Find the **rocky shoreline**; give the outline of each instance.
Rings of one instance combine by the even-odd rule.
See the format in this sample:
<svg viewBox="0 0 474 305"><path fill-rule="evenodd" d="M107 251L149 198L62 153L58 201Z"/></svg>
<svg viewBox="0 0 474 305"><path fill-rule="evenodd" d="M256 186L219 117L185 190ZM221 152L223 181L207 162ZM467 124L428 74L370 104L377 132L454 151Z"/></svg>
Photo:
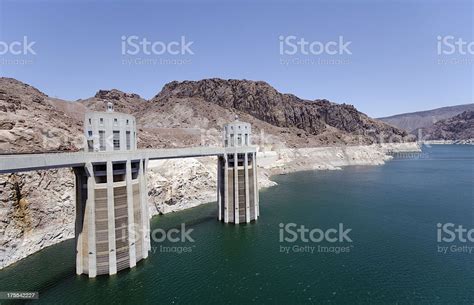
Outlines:
<svg viewBox="0 0 474 305"><path fill-rule="evenodd" d="M0 183L3 187L0 198L0 270L44 248L74 237L74 225L75 213L73 173L69 168L51 171L40 171L21 174L0 175ZM148 173L149 204L150 216L183 210L216 200L216 159L212 157L157 161L151 161ZM358 165L381 165L392 158L387 152L419 152L420 149L416 143L397 143L395 144L377 144L365 146L327 147L269 150L259 152L259 187L264 188L276 185L270 178L274 175L306 170L337 170L345 166Z"/></svg>
<svg viewBox="0 0 474 305"><path fill-rule="evenodd" d="M474 137L473 139L461 140L426 140L422 142L425 145L474 145Z"/></svg>

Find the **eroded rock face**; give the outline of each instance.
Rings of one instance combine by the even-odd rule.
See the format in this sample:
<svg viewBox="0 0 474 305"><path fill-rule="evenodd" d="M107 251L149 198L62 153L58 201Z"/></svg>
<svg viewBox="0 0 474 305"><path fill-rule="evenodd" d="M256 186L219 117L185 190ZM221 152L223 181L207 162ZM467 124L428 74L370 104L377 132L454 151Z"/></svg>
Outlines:
<svg viewBox="0 0 474 305"><path fill-rule="evenodd" d="M301 99L293 95L280 93L265 82L260 82L241 80L206 79L199 81L170 82L163 89L152 101L157 102L174 98L190 98L201 99L228 109L233 108L249 114L258 119L276 126L288 128L295 127L313 135L320 135L330 127L336 128L343 133L350 133L356 135L365 135L369 130L378 136L373 140L395 135L401 138L407 136L407 132L370 118L357 110L351 105L332 103L326 100L320 100L310 101Z"/></svg>
<svg viewBox="0 0 474 305"><path fill-rule="evenodd" d="M0 269L32 253L61 241L74 237L75 204L74 200L74 177L71 169L63 169L59 170L29 172L25 174L0 175Z"/></svg>
<svg viewBox="0 0 474 305"><path fill-rule="evenodd" d="M13 153L34 152L61 151L77 151L84 144L80 136L82 133L82 122L73 118L62 112L57 110L50 102L51 99L46 95L35 88L14 79L6 78L0 78L0 152L3 153L9 152Z"/></svg>
<svg viewBox="0 0 474 305"><path fill-rule="evenodd" d="M137 94L131 93L126 93L116 89L110 90L99 90L94 97L84 100L78 101L82 104L89 110L94 111L105 111L107 102L113 102L115 111L123 113L133 114L143 108L146 104L146 100L142 98Z"/></svg>
<svg viewBox="0 0 474 305"><path fill-rule="evenodd" d="M439 121L431 126L422 130L420 134L422 135L424 140L467 140L474 139L474 111L469 110L450 118Z"/></svg>
<svg viewBox="0 0 474 305"><path fill-rule="evenodd" d="M459 105L438 108L430 110L399 114L387 117L379 118L378 119L391 125L405 130L412 133L412 134L417 135L416 130L423 128L423 129L428 128L434 124L439 121L448 119L457 115L465 111L474 111L474 103L469 104Z"/></svg>
<svg viewBox="0 0 474 305"><path fill-rule="evenodd" d="M150 215L163 214L181 210L199 205L205 202L216 201L217 187L217 158L200 158L200 159L190 158L190 159L155 161L151 161L148 176L148 193L150 201Z"/></svg>

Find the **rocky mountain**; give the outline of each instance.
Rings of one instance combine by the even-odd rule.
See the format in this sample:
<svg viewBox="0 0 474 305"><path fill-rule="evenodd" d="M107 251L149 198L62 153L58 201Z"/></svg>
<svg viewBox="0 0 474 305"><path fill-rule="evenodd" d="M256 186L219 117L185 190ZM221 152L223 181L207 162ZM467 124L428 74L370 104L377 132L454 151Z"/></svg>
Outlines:
<svg viewBox="0 0 474 305"><path fill-rule="evenodd" d="M115 110L119 112L133 114L144 108L146 100L142 98L137 94L131 93L126 93L116 89L109 90L99 90L94 97L84 100L79 100L79 102L85 106L87 110L94 111L104 111L104 101L113 102Z"/></svg>
<svg viewBox="0 0 474 305"><path fill-rule="evenodd" d="M304 100L290 94L282 94L266 83L261 81L209 79L198 81L172 82L164 86L163 90L151 100L151 107L167 107L171 104L184 104L195 109L197 104L221 112L220 116L210 116L207 112L202 114L212 126L221 125L217 122L218 118L228 118L229 111L238 114L245 114L245 118L259 131L266 128L265 132L280 138L290 146L299 147L357 143L362 144L369 144L390 138L394 141L407 136L406 132L379 121L372 119L360 112L352 105L332 103L326 100Z"/></svg>
<svg viewBox="0 0 474 305"><path fill-rule="evenodd" d="M465 111L470 110L474 110L474 102L473 104L469 104L446 107L439 108L431 110L409 113L400 114L392 116L387 117L379 118L378 119L391 125L405 130L411 132L415 134L414 131L420 128L426 128L431 126L440 120L444 120L459 114Z"/></svg>
<svg viewBox="0 0 474 305"><path fill-rule="evenodd" d="M82 122L67 114L75 112L70 109L68 113L60 109L70 107L63 104L58 108L60 102L50 98L45 94L33 87L11 78L0 78L0 152L4 153L10 152L58 151L73 151L79 148L77 135L79 135L82 128Z"/></svg>
<svg viewBox="0 0 474 305"><path fill-rule="evenodd" d="M443 120L439 121L432 125L426 128L422 128L420 134L424 140L450 140L454 141L461 140L467 140L474 139L474 110L470 111L465 111L453 117Z"/></svg>
<svg viewBox="0 0 474 305"><path fill-rule="evenodd" d="M172 82L164 86L163 90L152 99L148 101L133 93L125 93L115 89L98 91L95 96L87 99L71 102L49 97L35 88L10 78L0 78L0 152L75 151L83 147L82 130L82 119L86 111L103 111L107 102L113 102L117 111L131 113L137 117L139 147L176 147L217 144L221 143L221 131L224 124L235 119L236 114L242 120L250 122L254 129L254 140L261 146L307 147L341 145L368 144L386 141L398 142L407 139L407 132L370 118L357 110L351 105L332 103L326 100L303 100L293 95L280 93L265 82L238 80L209 79L197 81Z"/></svg>

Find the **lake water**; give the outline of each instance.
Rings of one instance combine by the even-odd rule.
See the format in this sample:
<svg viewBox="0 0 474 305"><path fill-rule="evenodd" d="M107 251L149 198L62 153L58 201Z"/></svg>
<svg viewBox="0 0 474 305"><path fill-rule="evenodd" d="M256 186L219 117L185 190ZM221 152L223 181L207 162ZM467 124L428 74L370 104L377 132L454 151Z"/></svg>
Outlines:
<svg viewBox="0 0 474 305"><path fill-rule="evenodd" d="M330 304L474 304L474 249L470 255L462 246L474 247L474 242L437 242L437 224L453 223L469 229L474 227L474 146L439 145L425 148L418 158L403 156L378 167L348 167L340 171L310 171L274 177L279 186L261 191L261 218L255 223L239 225L227 225L216 221L216 204L208 204L185 211L152 218L151 228L168 230L185 224L194 242L151 242L156 251L134 269L121 272L117 276L92 278L75 275L74 241L67 241L39 252L0 272L0 291L39 291L40 297L30 303L53 304ZM281 225L292 224L310 229L339 229L340 223L345 229L351 229L348 235L352 243L346 239L332 243L327 240L304 242L300 237L296 242L280 241ZM191 250L185 253L163 252L163 246ZM447 253L440 252L443 247L448 247ZM282 237L293 237L289 232Z"/></svg>

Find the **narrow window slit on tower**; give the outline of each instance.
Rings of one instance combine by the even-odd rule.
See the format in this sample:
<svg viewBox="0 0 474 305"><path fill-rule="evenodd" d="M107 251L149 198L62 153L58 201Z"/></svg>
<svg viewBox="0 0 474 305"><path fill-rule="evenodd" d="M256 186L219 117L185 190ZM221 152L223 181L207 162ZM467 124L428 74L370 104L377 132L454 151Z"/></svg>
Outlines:
<svg viewBox="0 0 474 305"><path fill-rule="evenodd" d="M114 150L120 150L120 131L113 131L113 144Z"/></svg>
<svg viewBox="0 0 474 305"><path fill-rule="evenodd" d="M131 142L130 131L126 131L126 146L127 150L130 150L131 148Z"/></svg>

